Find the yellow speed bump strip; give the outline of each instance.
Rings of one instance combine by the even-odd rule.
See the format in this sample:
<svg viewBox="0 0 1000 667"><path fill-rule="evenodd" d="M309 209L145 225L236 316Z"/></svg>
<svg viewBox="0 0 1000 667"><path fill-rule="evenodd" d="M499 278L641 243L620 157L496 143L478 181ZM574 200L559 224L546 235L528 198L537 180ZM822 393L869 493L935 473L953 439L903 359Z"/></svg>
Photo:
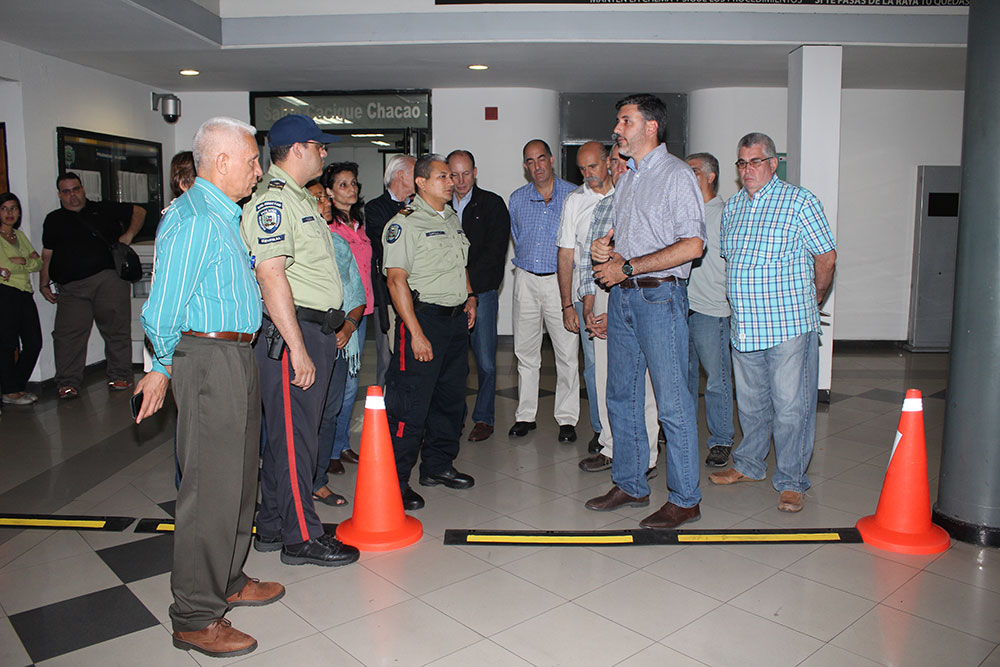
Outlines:
<svg viewBox="0 0 1000 667"><path fill-rule="evenodd" d="M675 531L642 529L614 531L502 531L480 530L445 530L444 545L509 546L633 546L736 543L742 544L845 543L861 543L861 538L855 527L828 529L679 530Z"/></svg>
<svg viewBox="0 0 1000 667"><path fill-rule="evenodd" d="M94 516L22 514L5 513L0 515L0 528L31 529L50 529L88 530L114 532L122 532L136 520L131 517L116 517Z"/></svg>
<svg viewBox="0 0 1000 667"><path fill-rule="evenodd" d="M172 533L175 529L175 523L173 519L144 518L139 520L134 530L135 533ZM325 531L330 534L334 534L338 524L323 523ZM256 526L254 526L251 531L256 535Z"/></svg>

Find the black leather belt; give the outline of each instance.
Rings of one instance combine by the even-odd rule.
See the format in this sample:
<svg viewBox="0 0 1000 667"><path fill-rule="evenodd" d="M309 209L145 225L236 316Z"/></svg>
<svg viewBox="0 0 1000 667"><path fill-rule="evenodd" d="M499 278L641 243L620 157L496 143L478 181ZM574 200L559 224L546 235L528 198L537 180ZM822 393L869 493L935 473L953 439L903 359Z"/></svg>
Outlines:
<svg viewBox="0 0 1000 667"><path fill-rule="evenodd" d="M436 315L450 317L457 317L464 314L465 304L452 307L443 306L436 304L417 301L413 304L415 312L427 312Z"/></svg>
<svg viewBox="0 0 1000 667"><path fill-rule="evenodd" d="M678 281L674 275L660 278L651 277L643 278L635 278L627 279L618 285L624 289L647 288L654 288L664 283Z"/></svg>
<svg viewBox="0 0 1000 667"><path fill-rule="evenodd" d="M529 271L527 271L533 275L540 277L546 277L550 276L555 275L555 272L539 273L537 273Z"/></svg>

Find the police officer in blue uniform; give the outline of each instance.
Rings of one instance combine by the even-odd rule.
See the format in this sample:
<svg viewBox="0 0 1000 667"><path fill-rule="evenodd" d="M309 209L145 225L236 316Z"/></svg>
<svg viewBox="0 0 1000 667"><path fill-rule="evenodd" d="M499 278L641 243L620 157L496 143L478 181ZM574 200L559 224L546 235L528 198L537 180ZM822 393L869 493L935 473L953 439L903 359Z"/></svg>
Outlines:
<svg viewBox="0 0 1000 667"><path fill-rule="evenodd" d="M410 473L420 456L420 485L460 489L472 487L475 479L454 469L465 406L465 389L468 372L468 333L475 321L477 302L470 285L466 268L469 245L456 212L446 205L452 197L453 186L449 167L443 156L431 154L419 158L414 167L415 199L389 222L383 233L384 262L383 267L397 317L392 360L386 375L386 407L404 506L408 510L423 508L425 500L409 486Z"/></svg>

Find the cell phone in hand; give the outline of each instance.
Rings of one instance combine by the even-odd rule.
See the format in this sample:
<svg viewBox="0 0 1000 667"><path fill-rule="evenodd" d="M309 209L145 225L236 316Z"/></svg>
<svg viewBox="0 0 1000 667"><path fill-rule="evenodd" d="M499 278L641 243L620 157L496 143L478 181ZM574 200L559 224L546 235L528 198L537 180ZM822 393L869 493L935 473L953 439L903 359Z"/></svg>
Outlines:
<svg viewBox="0 0 1000 667"><path fill-rule="evenodd" d="M131 412L133 420L137 419L142 406L143 398L143 392L139 390L139 392L131 396L130 400L130 404Z"/></svg>

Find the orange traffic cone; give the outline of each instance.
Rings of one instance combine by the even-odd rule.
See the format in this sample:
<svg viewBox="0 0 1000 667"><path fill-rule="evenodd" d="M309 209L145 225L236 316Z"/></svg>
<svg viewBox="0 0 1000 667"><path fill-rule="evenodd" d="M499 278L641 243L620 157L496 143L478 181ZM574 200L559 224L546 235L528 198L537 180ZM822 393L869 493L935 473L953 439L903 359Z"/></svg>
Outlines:
<svg viewBox="0 0 1000 667"><path fill-rule="evenodd" d="M353 517L339 524L336 533L338 539L363 551L389 551L412 544L422 537L422 525L418 520L404 513L382 390L377 386L370 386L367 391L357 479L355 491Z"/></svg>
<svg viewBox="0 0 1000 667"><path fill-rule="evenodd" d="M927 466L921 392L911 388L906 394L896 437L875 515L863 517L856 526L865 543L892 552L910 554L935 554L945 551L950 545L950 537L945 530L931 522L931 509L927 476Z"/></svg>

